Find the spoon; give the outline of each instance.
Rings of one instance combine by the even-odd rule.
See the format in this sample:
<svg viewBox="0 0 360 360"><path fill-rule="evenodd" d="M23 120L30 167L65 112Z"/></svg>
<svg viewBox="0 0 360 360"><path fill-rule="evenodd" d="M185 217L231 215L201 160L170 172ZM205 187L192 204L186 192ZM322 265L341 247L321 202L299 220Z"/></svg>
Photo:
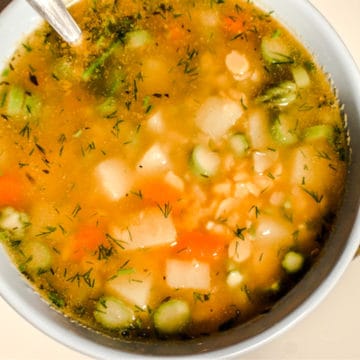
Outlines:
<svg viewBox="0 0 360 360"><path fill-rule="evenodd" d="M64 40L69 43L73 43L77 42L80 38L81 34L81 30L67 10L62 0L27 0L27 1L41 17L45 19Z"/></svg>

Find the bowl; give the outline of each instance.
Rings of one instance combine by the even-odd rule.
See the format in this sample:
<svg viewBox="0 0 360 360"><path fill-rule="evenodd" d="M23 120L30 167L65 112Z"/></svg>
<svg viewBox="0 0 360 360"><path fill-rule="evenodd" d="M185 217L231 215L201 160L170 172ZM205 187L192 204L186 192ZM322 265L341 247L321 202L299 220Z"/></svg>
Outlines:
<svg viewBox="0 0 360 360"><path fill-rule="evenodd" d="M90 356L101 359L117 359L122 357L128 359L142 358L146 356L169 358L173 357L212 358L232 358L243 354L265 343L284 332L310 312L325 298L338 281L348 266L359 246L360 237L359 210L360 188L360 168L356 167L360 154L360 142L352 142L352 152L344 199L334 229L327 242L318 261L294 289L281 299L271 311L228 331L197 339L184 342L153 342L147 343L116 341L99 335L73 323L62 315L49 308L19 275L1 247L0 252L0 294L18 313L41 331L65 345ZM274 11L274 16L287 26L314 55L318 61L329 74L339 94L340 101L344 104L347 116L350 138L357 139L360 135L360 100L356 95L360 93L360 75L347 49L329 24L308 1L289 0L285 2L281 0L258 0L256 4L268 11ZM22 37L37 25L40 19L27 4L20 0L15 0L0 13L0 35L2 39L0 46L0 66L1 68L18 44ZM0 10L10 1L0 1Z"/></svg>

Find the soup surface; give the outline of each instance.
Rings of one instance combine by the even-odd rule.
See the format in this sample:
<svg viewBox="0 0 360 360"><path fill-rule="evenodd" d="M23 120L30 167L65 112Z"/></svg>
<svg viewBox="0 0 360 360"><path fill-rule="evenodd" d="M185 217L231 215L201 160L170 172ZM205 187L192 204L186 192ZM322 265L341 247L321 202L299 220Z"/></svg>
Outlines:
<svg viewBox="0 0 360 360"><path fill-rule="evenodd" d="M348 151L340 107L326 76L300 44L269 14L261 11L248 1L212 0L195 1L82 0L70 9L83 31L82 42L72 47L63 42L47 25L43 25L22 42L2 73L0 83L0 237L20 271L53 307L85 325L114 337L191 337L227 329L266 311L298 281L316 259L331 228L343 191Z"/></svg>

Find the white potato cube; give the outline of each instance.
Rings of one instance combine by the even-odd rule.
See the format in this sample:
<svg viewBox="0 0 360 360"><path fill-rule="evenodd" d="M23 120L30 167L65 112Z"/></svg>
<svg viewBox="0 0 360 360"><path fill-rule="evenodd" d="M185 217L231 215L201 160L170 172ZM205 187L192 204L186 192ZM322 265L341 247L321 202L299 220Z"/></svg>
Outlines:
<svg viewBox="0 0 360 360"><path fill-rule="evenodd" d="M168 168L168 160L167 155L164 151L159 144L154 144L147 150L137 165L137 170L142 173L153 173L157 174L159 171L164 170Z"/></svg>
<svg viewBox="0 0 360 360"><path fill-rule="evenodd" d="M108 281L106 287L108 291L122 298L132 304L144 309L148 305L150 296L150 292L152 283L152 280L149 276L139 275L136 273L132 274L119 274L115 279Z"/></svg>
<svg viewBox="0 0 360 360"><path fill-rule="evenodd" d="M196 125L205 133L215 139L218 139L225 135L242 115L243 111L240 103L238 103L229 99L214 96L207 99L202 105L198 111L195 120Z"/></svg>
<svg viewBox="0 0 360 360"><path fill-rule="evenodd" d="M119 241L126 250L145 248L175 243L176 239L176 230L170 214L169 216L164 215L164 209L154 207L142 211L134 217L129 219L131 220L130 225L123 227L114 226L110 228L110 235Z"/></svg>
<svg viewBox="0 0 360 360"><path fill-rule="evenodd" d="M250 76L251 75L249 71L250 67L250 65L245 55L242 54L235 50L233 50L226 56L225 61L225 63L228 69L232 74L235 80L243 80Z"/></svg>
<svg viewBox="0 0 360 360"><path fill-rule="evenodd" d="M278 151L267 150L265 151L255 151L253 154L253 159L254 169L256 173L261 174L262 174L267 170L273 166L276 161L278 157Z"/></svg>
<svg viewBox="0 0 360 360"><path fill-rule="evenodd" d="M168 285L173 288L182 288L201 289L205 290L210 288L210 268L207 263L199 262L195 260L191 261L186 261L174 259L169 259L166 263L166 277Z"/></svg>
<svg viewBox="0 0 360 360"><path fill-rule="evenodd" d="M95 169L95 176L102 190L109 199L115 201L119 200L125 196L130 190L132 185L132 174L128 167L121 161L117 159L110 159L104 161L97 165Z"/></svg>
<svg viewBox="0 0 360 360"><path fill-rule="evenodd" d="M162 114L160 111L158 111L148 118L146 124L148 128L149 129L155 133L160 133L164 131L165 125L164 127L164 122Z"/></svg>

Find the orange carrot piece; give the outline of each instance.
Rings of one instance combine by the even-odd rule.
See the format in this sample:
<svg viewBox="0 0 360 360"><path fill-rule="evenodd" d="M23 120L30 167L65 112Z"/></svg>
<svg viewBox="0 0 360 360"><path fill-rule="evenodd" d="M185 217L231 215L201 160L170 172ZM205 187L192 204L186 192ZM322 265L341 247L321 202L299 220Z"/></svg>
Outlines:
<svg viewBox="0 0 360 360"><path fill-rule="evenodd" d="M22 207L24 205L25 197L25 187L23 182L21 178L15 174L5 174L0 177L0 206L12 206L16 208Z"/></svg>
<svg viewBox="0 0 360 360"><path fill-rule="evenodd" d="M173 41L178 42L183 40L186 35L186 31L182 28L178 26L173 26L175 27L170 28L168 32L168 38Z"/></svg>
<svg viewBox="0 0 360 360"><path fill-rule="evenodd" d="M223 24L224 30L232 35L234 35L242 33L245 29L245 20L236 16L228 16L224 18Z"/></svg>
<svg viewBox="0 0 360 360"><path fill-rule="evenodd" d="M157 205L162 205L166 203L176 203L182 197L182 193L177 188L166 182L160 178L155 178L153 179L147 179L145 183L139 185L139 190L140 188L142 198L147 201L154 205L159 204Z"/></svg>
<svg viewBox="0 0 360 360"><path fill-rule="evenodd" d="M183 258L194 258L208 262L213 261L221 257L225 250L228 240L225 236L205 231L197 230L181 233L178 235L177 244L174 248L174 250L177 256Z"/></svg>
<svg viewBox="0 0 360 360"><path fill-rule="evenodd" d="M93 225L85 225L76 232L73 237L71 247L71 251L70 258L75 261L80 261L88 254L94 253L100 245L107 243L106 237L104 231L97 226Z"/></svg>

